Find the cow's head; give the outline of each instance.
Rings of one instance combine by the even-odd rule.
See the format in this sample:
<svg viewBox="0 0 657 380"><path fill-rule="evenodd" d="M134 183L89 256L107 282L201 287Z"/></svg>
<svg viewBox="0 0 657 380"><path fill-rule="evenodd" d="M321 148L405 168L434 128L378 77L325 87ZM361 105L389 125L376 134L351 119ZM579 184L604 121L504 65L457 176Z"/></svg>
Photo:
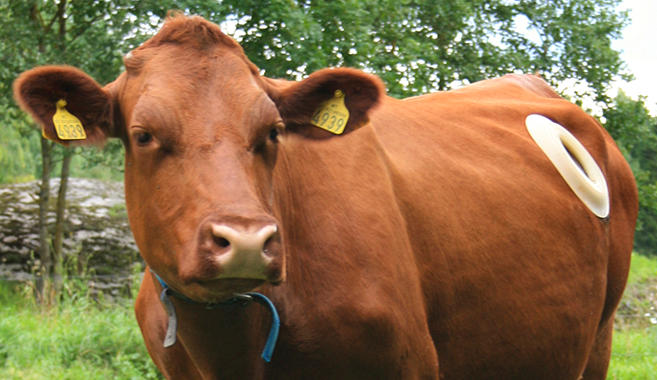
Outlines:
<svg viewBox="0 0 657 380"><path fill-rule="evenodd" d="M284 149L286 137L295 134L307 139L330 138L336 136L311 125L310 121L319 104L333 97L336 90L345 92L345 103L351 114L343 134L351 133L367 123L367 111L376 103L384 90L380 81L374 77L352 69L322 70L299 82L276 81L261 77L258 70L245 56L241 47L212 24L200 18L178 16L168 20L157 35L125 57L126 72L103 89L83 72L71 67L40 67L24 73L15 83L15 94L20 105L42 125L44 136L64 145L74 142L60 140L52 123L58 100L65 99L67 111L81 119L88 139L74 143L101 144L109 137L121 138L125 147L125 187L128 212L134 236L143 257L150 267L175 289L196 300L209 302L227 299L234 294L251 290L266 282L277 284L285 279L285 252L273 192L273 175L279 149Z"/></svg>

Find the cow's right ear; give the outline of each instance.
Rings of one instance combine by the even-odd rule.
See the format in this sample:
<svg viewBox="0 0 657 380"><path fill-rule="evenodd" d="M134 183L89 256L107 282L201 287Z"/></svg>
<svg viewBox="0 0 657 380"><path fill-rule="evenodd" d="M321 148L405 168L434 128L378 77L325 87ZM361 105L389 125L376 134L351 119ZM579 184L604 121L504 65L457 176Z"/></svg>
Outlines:
<svg viewBox="0 0 657 380"><path fill-rule="evenodd" d="M112 97L109 92L99 86L93 79L83 72L75 68L66 66L43 66L24 72L14 83L14 95L21 108L28 112L42 128L45 137L60 144L67 146L71 143L82 145L102 145L108 137L117 137L113 121L113 104ZM59 138L53 121L53 117L57 110L57 103L64 99L66 111L79 119L85 130L86 140L64 140Z"/></svg>

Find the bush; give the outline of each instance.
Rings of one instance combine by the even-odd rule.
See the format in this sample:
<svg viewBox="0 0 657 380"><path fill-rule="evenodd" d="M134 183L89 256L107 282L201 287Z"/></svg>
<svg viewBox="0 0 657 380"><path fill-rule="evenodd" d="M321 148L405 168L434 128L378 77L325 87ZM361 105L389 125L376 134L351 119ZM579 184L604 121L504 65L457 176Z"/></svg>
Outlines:
<svg viewBox="0 0 657 380"><path fill-rule="evenodd" d="M602 112L605 119L604 126L615 140L632 168L638 186L639 198L639 211L634 246L635 250L645 255L657 256L657 159L657 120L649 114L642 96L637 100L633 100L620 91L613 104Z"/></svg>

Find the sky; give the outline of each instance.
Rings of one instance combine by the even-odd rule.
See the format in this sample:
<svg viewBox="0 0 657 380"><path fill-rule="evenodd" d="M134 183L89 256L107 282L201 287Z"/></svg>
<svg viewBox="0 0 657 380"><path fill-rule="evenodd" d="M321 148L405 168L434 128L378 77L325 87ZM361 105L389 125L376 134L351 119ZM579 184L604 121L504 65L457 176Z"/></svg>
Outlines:
<svg viewBox="0 0 657 380"><path fill-rule="evenodd" d="M628 71L635 75L635 80L629 83L621 82L616 82L610 95L614 96L619 88L632 98L637 99L639 95L647 96L646 105L653 116L657 116L657 0L623 0L620 9L630 9L631 24L624 29L622 40L615 41L612 45L616 50L622 50L621 58L627 63Z"/></svg>

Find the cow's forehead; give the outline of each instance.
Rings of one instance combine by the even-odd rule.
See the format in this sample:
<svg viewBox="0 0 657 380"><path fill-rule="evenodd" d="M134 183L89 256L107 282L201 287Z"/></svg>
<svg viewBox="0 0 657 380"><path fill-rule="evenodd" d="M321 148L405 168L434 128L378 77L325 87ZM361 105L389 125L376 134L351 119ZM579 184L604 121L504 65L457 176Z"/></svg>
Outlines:
<svg viewBox="0 0 657 380"><path fill-rule="evenodd" d="M234 93L243 91L247 92L260 90L254 78L254 71L249 63L239 53L220 45L201 51L195 50L183 45L167 44L156 48L152 48L145 52L135 52L131 58L126 60L126 65L129 81L134 81L141 86L158 87L165 86L169 88L189 93L182 93L186 98L191 94L200 94L200 92L209 88L215 87L214 91ZM136 61L136 67L131 64Z"/></svg>
<svg viewBox="0 0 657 380"><path fill-rule="evenodd" d="M181 129L183 125L189 131L208 133L207 128L220 133L224 129L239 129L246 139L251 134L250 127L272 122L278 117L273 103L257 83L253 71L240 55L220 46L202 51L189 50L182 46L170 44L145 52L146 59L135 54L131 59L141 59L139 69L129 67L124 88L123 105L128 123L150 124L153 128Z"/></svg>
<svg viewBox="0 0 657 380"><path fill-rule="evenodd" d="M250 107L262 96L263 91L258 85L259 72L256 66L248 60L239 44L221 31L219 27L197 17L173 17L168 20L157 34L125 57L126 72L123 99L123 107L128 110L128 117L132 116L132 107L142 118L163 106L173 109L176 116L184 118L186 122L216 123L218 119L224 118L225 125L234 122L243 123L242 119L246 113L252 112ZM141 107L144 111L139 113Z"/></svg>
<svg viewBox="0 0 657 380"><path fill-rule="evenodd" d="M181 149L191 149L195 146L208 146L219 141L230 142L246 148L252 145L264 129L270 128L281 118L272 100L256 83L248 69L225 64L228 60L209 59L190 70L180 73L170 73L170 68L148 71L149 64L140 76L128 80L136 83L125 86L128 91L134 92L126 120L126 128L137 126L145 128L163 142L167 141ZM168 62L160 60L161 65Z"/></svg>

